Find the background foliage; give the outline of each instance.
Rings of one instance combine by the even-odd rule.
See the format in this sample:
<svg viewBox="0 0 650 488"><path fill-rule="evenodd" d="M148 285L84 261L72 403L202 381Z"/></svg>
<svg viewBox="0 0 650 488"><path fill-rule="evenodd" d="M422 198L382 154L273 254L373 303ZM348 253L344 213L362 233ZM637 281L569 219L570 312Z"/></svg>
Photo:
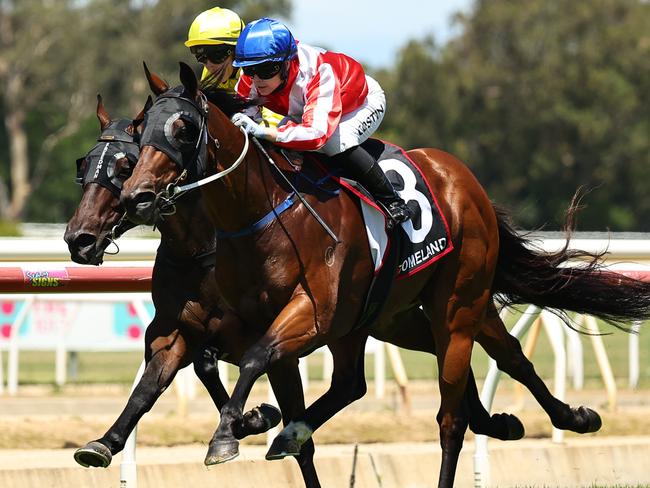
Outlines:
<svg viewBox="0 0 650 488"><path fill-rule="evenodd" d="M593 189L585 199L578 230L650 231L650 197L645 187L650 177L650 29L650 3L639 0L526 0L477 0L470 14L458 15L459 34L445 45L436 44L434 36L411 40L400 52L391 68L372 73L387 91L388 111L379 135L406 147L440 147L454 154L471 167L493 200L512 208L523 227L557 229L570 198L580 185ZM0 191L0 219L11 220L66 222L78 201L79 191L73 184L74 160L92 145L97 132L94 95L99 91L113 116L135 115L148 93L141 66L142 60L173 83L177 78L178 60L194 61L182 43L193 18L199 12L214 5L214 1L135 0L0 0ZM237 10L247 22L263 15L291 14L291 0L219 1L219 5Z"/></svg>

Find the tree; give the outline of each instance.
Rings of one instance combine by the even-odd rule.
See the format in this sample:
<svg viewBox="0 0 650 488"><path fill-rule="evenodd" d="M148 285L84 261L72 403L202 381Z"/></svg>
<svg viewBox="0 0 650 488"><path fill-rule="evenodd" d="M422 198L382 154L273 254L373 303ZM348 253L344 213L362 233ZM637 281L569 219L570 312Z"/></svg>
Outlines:
<svg viewBox="0 0 650 488"><path fill-rule="evenodd" d="M102 92L114 116L133 116L142 107L148 90L142 69L142 61L147 60L155 70L176 79L179 60L194 62L183 44L191 21L199 12L214 6L214 2L201 0L179 2L175 0L142 1L122 0L0 0L0 116L3 122L0 134L0 158L0 219L67 220L79 194L73 186L73 161L80 156L78 148L89 148L96 137L97 125L94 115L95 93ZM248 20L261 15L289 14L290 0L226 1L219 4L239 12Z"/></svg>
<svg viewBox="0 0 650 488"><path fill-rule="evenodd" d="M383 71L376 74L378 80L386 92L387 102L387 111L385 120L381 126L381 136L406 148L425 147L443 147L450 151L454 140L454 127L457 117L458 105L454 90L454 83L441 68L440 52L430 36L421 41L412 40L400 51L394 71Z"/></svg>
<svg viewBox="0 0 650 488"><path fill-rule="evenodd" d="M649 105L650 75L646 67L650 53L650 4L641 1L619 0L560 1L534 0L519 2L504 0L479 0L470 15L463 19L463 34L444 49L444 69L456 78L463 121L456 135L467 149L464 154L494 199L522 208L521 219L529 227L560 217L575 188L580 185L595 189L585 200L588 207L580 217L581 229L650 230L650 200L645 185L650 175Z"/></svg>
<svg viewBox="0 0 650 488"><path fill-rule="evenodd" d="M9 186L4 181L0 187L0 201L2 205L2 217L16 219L21 217L31 190L40 183L42 173L54 148L59 141L71 134L79 127L82 104L85 94L83 84L71 90L74 84L70 69L74 69L78 56L74 47L81 44L77 31L68 27L80 21L68 1L54 0L47 2L29 0L18 2L3 0L0 4L0 83L4 88L2 92L3 119L8 141L9 171L3 171L3 176L9 175ZM37 111L39 124L31 139L28 130L30 118Z"/></svg>
<svg viewBox="0 0 650 488"><path fill-rule="evenodd" d="M530 1L478 0L469 14L456 16L461 25L460 34L445 46L439 47L430 39L409 42L401 52L394 70L377 73L389 100L381 135L407 147L441 147L466 162L477 175L494 201L516 209L518 222L531 229L547 222L554 226L561 221L570 198L580 185L592 190L583 201L588 206L580 215L581 230L650 230L650 197L645 187L650 175L650 114L650 72L647 68L650 51L650 3L638 0Z"/></svg>

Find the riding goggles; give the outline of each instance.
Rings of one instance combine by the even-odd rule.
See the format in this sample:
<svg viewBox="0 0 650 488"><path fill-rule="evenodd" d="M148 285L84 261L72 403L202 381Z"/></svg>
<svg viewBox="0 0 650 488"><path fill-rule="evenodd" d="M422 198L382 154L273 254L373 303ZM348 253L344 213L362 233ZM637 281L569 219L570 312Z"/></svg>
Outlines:
<svg viewBox="0 0 650 488"><path fill-rule="evenodd" d="M273 77L279 73L282 67L282 62L267 62L259 64L246 66L245 65L242 69L245 75L252 77L256 75L261 79L269 79Z"/></svg>
<svg viewBox="0 0 650 488"><path fill-rule="evenodd" d="M227 60L227 58L233 54L233 46L224 44L220 45L206 45L192 46L190 49L191 53L194 54L198 62L202 64L205 64L209 61L214 64L221 64Z"/></svg>

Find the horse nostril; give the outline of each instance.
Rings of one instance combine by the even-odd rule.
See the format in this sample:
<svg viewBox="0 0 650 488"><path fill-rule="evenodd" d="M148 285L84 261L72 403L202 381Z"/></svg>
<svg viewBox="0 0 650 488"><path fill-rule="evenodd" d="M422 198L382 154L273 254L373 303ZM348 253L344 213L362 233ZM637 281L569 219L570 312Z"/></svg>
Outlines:
<svg viewBox="0 0 650 488"><path fill-rule="evenodd" d="M154 203L155 197L155 193L146 191L148 192L141 192L135 195L130 201L131 205L136 209L143 210Z"/></svg>
<svg viewBox="0 0 650 488"><path fill-rule="evenodd" d="M94 235L86 233L80 233L71 238L67 241L72 260L77 263L82 264L90 264L96 247L97 238Z"/></svg>
<svg viewBox="0 0 650 488"><path fill-rule="evenodd" d="M79 235L72 241L72 245L78 248L87 248L91 247L95 245L97 240L96 236L90 234L84 233Z"/></svg>
<svg viewBox="0 0 650 488"><path fill-rule="evenodd" d="M140 192L133 193L127 198L123 199L122 203L126 209L129 219L135 223L143 224L148 222L153 218L155 198L155 193L152 191L138 191Z"/></svg>

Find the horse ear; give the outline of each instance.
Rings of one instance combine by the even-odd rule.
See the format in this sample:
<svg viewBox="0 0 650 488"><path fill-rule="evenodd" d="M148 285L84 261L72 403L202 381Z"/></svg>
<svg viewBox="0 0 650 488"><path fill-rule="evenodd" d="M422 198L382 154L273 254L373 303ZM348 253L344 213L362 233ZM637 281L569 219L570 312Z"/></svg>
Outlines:
<svg viewBox="0 0 650 488"><path fill-rule="evenodd" d="M155 95L159 95L163 93L169 89L169 85L161 78L155 74L150 72L145 62L143 60L143 65L146 77L148 81L150 88Z"/></svg>
<svg viewBox="0 0 650 488"><path fill-rule="evenodd" d="M153 101L151 95L149 95L143 108L133 120L132 124L133 130L137 130L144 120L145 113L150 109L153 104Z"/></svg>
<svg viewBox="0 0 650 488"><path fill-rule="evenodd" d="M195 98L198 94L198 81L194 72L190 67L190 66L183 62L180 62L180 78L181 82L188 92Z"/></svg>
<svg viewBox="0 0 650 488"><path fill-rule="evenodd" d="M144 119L144 116L146 112L150 109L153 104L152 98L151 95L149 95L142 110L138 113L134 119L134 121L140 121Z"/></svg>
<svg viewBox="0 0 650 488"><path fill-rule="evenodd" d="M100 128L102 131L110 124L111 120L110 116L109 116L104 107L103 101L101 95L97 93L97 107L96 114L97 112L97 117L100 123Z"/></svg>

